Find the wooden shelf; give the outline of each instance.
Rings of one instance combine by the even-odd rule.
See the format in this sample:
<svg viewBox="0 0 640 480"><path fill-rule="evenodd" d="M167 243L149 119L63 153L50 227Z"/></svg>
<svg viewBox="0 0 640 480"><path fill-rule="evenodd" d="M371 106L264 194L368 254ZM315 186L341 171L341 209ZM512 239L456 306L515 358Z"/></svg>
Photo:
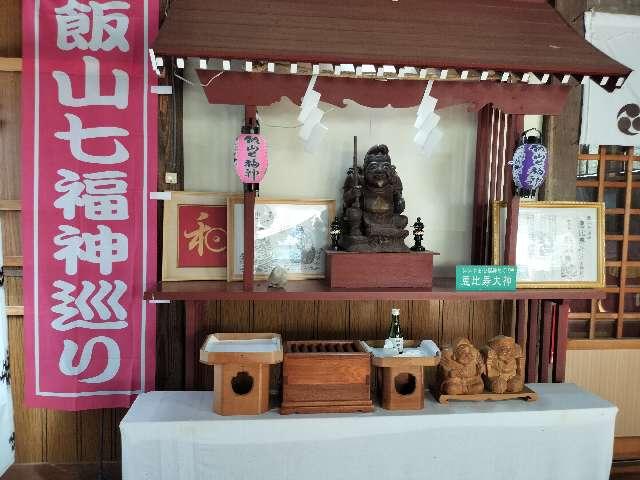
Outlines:
<svg viewBox="0 0 640 480"><path fill-rule="evenodd" d="M454 279L434 279L433 289L390 288L386 289L330 289L323 280L311 280L289 281L286 289L267 289L267 281L256 281L252 290L244 291L242 282L210 281L166 282L159 283L156 289L145 292L145 300L185 300L196 301L219 300L297 300L301 301L324 300L437 300L441 299L454 300L511 300L534 299L538 300L583 299L602 299L606 297L603 290L589 289L519 289L513 292L478 292L456 291Z"/></svg>

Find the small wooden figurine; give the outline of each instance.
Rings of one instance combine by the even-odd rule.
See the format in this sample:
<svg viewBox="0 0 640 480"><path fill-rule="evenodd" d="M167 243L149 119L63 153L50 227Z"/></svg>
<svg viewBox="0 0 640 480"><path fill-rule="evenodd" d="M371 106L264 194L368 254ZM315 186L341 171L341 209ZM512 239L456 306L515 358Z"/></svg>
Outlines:
<svg viewBox="0 0 640 480"><path fill-rule="evenodd" d="M483 357L486 364L485 381L487 389L494 393L500 394L507 393L518 393L523 391L524 387L524 357L521 347L515 342L514 338L500 335L491 339L488 343L482 350Z"/></svg>
<svg viewBox="0 0 640 480"><path fill-rule="evenodd" d="M484 363L481 354L467 338L461 338L456 340L453 346L445 346L442 350L440 363L438 368L439 388L440 393L446 395L456 395L479 394L483 393L484 389L484 384L482 379L482 375L485 371Z"/></svg>

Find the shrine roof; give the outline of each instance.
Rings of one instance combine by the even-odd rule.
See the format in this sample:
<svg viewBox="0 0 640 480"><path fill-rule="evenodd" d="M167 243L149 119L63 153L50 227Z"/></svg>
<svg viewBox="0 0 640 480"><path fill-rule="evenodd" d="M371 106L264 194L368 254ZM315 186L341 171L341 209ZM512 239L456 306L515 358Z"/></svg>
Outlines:
<svg viewBox="0 0 640 480"><path fill-rule="evenodd" d="M486 70L519 73L531 72L573 76L610 77L614 85L630 73L630 69L612 59L591 45L565 22L555 9L542 0L249 0L241 1L215 0L174 0L153 47L156 55L244 60L252 61L390 65L401 67Z"/></svg>

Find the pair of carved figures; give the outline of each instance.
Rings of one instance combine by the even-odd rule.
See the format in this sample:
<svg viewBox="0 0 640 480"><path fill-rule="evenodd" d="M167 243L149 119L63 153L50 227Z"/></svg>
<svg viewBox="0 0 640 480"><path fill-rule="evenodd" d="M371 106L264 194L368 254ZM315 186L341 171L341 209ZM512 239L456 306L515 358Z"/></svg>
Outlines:
<svg viewBox="0 0 640 480"><path fill-rule="evenodd" d="M521 347L510 337L500 335L495 337L480 351L466 338L459 339L451 346L447 346L442 349L441 360L438 368L440 393L450 395L479 394L486 390L497 394L522 392L524 385L524 357Z"/></svg>

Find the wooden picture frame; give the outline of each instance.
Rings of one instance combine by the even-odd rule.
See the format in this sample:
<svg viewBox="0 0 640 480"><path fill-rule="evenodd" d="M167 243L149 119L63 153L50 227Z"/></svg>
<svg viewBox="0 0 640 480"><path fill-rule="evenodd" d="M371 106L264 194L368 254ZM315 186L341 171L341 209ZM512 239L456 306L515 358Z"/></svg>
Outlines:
<svg viewBox="0 0 640 480"><path fill-rule="evenodd" d="M163 229L162 275L162 281L219 280L226 280L227 276L226 255L227 246L226 227L227 198L233 194L225 193L191 192L172 191L170 200L164 200ZM211 207L219 207L224 214L218 213L221 217L214 219L206 218L200 221L205 227L204 233L198 236L196 231L188 232L180 225L181 219L181 209L196 207L200 206L211 211ZM181 251L185 252L183 243L187 240L183 233L192 234L189 243L194 242L193 248L188 250L199 252L199 257L204 257L208 254L215 255L215 266L197 266L193 264L193 257L188 262L183 258L181 263ZM214 235L210 241L216 243L225 242L217 247L210 247L209 235Z"/></svg>
<svg viewBox="0 0 640 480"><path fill-rule="evenodd" d="M518 236L516 244L517 288L605 288L605 245L604 202L569 202L533 201L520 203L518 222ZM506 224L506 202L493 202L492 207L492 258L495 265L503 264Z"/></svg>
<svg viewBox="0 0 640 480"><path fill-rule="evenodd" d="M258 217L255 223L255 263L254 276L255 280L266 280L275 264L284 267L288 272L287 279L296 280L325 278L324 250L329 246L329 227L335 215L336 205L335 200L323 199L279 199L257 198L255 206L257 218L262 207L270 207L271 214L262 223ZM227 221L228 240L227 281L242 281L243 263L242 251L244 240L243 231L244 219L243 215L244 211L243 197L234 196L228 199ZM302 226L303 241L309 243L308 251L300 250L300 257L313 255L312 259L302 262L297 259L296 245L290 244L291 248L287 247L287 243L283 237L285 232L289 232ZM284 224L273 226L271 222L279 222L278 218L287 219ZM319 231L317 225L318 219L323 223ZM309 232L310 222L314 223L313 229ZM291 241L291 232L285 238ZM260 229L265 231L262 239ZM298 219L304 223L296 223ZM259 251L265 251L264 256ZM274 240L279 243L273 245Z"/></svg>

